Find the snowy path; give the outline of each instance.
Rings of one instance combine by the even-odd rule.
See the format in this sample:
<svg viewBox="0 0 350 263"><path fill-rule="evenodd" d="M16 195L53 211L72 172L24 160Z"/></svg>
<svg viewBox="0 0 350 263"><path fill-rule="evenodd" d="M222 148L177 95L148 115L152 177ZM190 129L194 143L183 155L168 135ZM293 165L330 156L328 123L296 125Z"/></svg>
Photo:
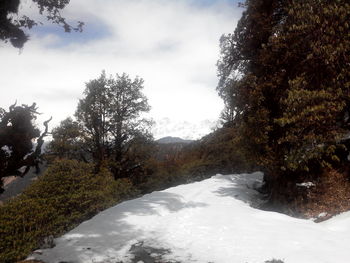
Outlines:
<svg viewBox="0 0 350 263"><path fill-rule="evenodd" d="M56 240L56 247L52 249L42 250L43 255L33 255L37 259L41 259L48 263L64 262L75 263L97 263L138 262L131 253L140 247L151 248L142 251L152 253L153 259L162 254L163 262L236 263L262 263L273 258L282 260L286 263L345 263L350 262L350 213L346 213L325 222L317 224L309 220L301 220L277 213L262 211L251 207L246 203L257 198L257 193L250 189L252 185L261 182L262 176L260 172L248 175L232 175L226 176L218 175L204 181L176 187L159 192L155 192L130 201L124 202L101 213L90 220L83 223L73 230L62 237ZM145 258L145 263L158 261L151 261Z"/></svg>

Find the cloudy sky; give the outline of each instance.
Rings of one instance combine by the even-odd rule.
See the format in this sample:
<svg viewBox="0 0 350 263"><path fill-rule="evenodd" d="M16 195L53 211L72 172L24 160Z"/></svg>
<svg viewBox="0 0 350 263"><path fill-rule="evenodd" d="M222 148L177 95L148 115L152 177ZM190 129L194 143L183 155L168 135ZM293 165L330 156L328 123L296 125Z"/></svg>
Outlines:
<svg viewBox="0 0 350 263"><path fill-rule="evenodd" d="M46 119L52 115L54 119L51 126L55 126L63 119L74 114L78 100L82 95L86 82L99 76L103 69L108 74L127 72L131 77L140 76L145 80L144 91L152 108L150 115L158 124L155 130L155 138L167 135L189 137L198 137L198 134L191 136L191 129L202 129L205 125L208 131L213 121L217 120L224 105L215 90L217 81L215 64L219 56L219 39L221 34L233 32L242 11L238 6L238 0L72 0L61 14L72 21L80 20L86 23L83 33L64 33L61 28L48 24L37 27L29 32L30 40L25 45L24 49L20 51L4 43L0 43L0 56L2 60L0 67L1 76L0 81L1 92L0 107L6 108L16 100L20 103L30 104L35 101L43 113L39 121ZM21 9L22 13L43 21L37 14L37 9L27 0ZM171 128L181 126L181 132ZM162 129L161 125L169 125Z"/></svg>

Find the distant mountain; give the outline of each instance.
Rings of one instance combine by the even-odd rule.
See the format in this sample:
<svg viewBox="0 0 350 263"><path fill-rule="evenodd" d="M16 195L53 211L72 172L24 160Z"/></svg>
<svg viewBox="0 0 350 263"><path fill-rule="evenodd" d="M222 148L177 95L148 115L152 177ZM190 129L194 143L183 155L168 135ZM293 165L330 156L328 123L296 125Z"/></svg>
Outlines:
<svg viewBox="0 0 350 263"><path fill-rule="evenodd" d="M195 141L193 140L186 140L178 137L174 137L169 136L161 138L155 141L158 143L163 144L182 143L187 144Z"/></svg>
<svg viewBox="0 0 350 263"><path fill-rule="evenodd" d="M181 121L175 120L168 118L155 119L155 124L152 130L152 132L155 138L162 138L167 136L178 137L189 140L195 140L199 139L213 131L219 124L217 120L209 120L209 119L190 122L188 121Z"/></svg>

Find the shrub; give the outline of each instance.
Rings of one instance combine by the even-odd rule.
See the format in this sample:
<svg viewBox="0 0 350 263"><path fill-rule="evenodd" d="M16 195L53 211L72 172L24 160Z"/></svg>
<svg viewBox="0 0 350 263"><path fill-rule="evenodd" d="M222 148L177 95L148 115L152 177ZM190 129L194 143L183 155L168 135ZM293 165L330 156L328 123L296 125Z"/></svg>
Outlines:
<svg viewBox="0 0 350 263"><path fill-rule="evenodd" d="M337 169L325 169L322 173L315 175L308 180L303 181L311 181L315 184L310 187L297 187L297 192L294 205L296 211L305 217L310 218L316 218L316 222L320 222L326 220L335 215L350 210L350 186L348 170ZM319 215L326 213L324 216L319 217Z"/></svg>
<svg viewBox="0 0 350 263"><path fill-rule="evenodd" d="M153 191L157 191L171 187L185 182L179 177L178 172L179 168L177 164L172 163L172 161L158 161L154 159L148 159L144 164L142 169L139 169L139 173L133 173L131 178L135 188L136 188L143 194L149 193Z"/></svg>
<svg viewBox="0 0 350 263"><path fill-rule="evenodd" d="M132 184L126 180L121 180L115 181L107 170L103 169L96 175L92 165L70 160L60 160L53 163L47 170L45 174L41 177L19 196L10 201L0 208L0 262L13 262L21 259L28 255L31 251L39 247L44 238L51 235L57 236L71 229L83 221L91 217L100 211L109 207L117 202L134 194L132 188Z"/></svg>

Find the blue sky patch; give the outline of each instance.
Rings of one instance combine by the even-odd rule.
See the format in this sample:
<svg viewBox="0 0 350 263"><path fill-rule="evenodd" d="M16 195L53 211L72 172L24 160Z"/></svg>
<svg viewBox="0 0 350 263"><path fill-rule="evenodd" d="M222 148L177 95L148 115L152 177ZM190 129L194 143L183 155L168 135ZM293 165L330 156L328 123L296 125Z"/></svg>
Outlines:
<svg viewBox="0 0 350 263"><path fill-rule="evenodd" d="M29 36L35 35L38 38L44 37L48 35L53 35L58 37L58 40L47 46L53 48L61 48L67 46L71 44L83 44L109 37L111 33L108 25L105 24L101 21L95 18L88 21L84 20L83 32L77 32L73 31L70 33L66 33L63 28L55 24L51 24L39 25L28 31ZM69 23L73 26L75 26L74 22Z"/></svg>

